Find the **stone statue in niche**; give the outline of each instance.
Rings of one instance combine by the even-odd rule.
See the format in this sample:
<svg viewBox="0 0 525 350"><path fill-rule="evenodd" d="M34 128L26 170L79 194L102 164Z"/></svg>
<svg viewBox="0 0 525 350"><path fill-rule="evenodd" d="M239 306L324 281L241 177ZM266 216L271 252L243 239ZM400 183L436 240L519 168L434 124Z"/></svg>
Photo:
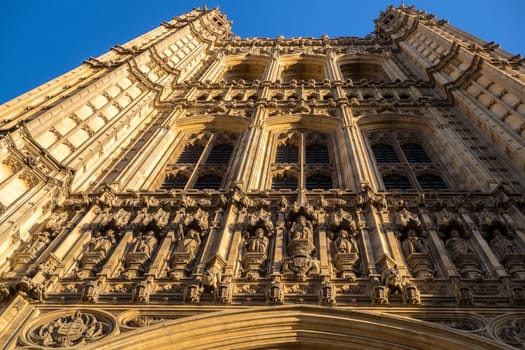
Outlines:
<svg viewBox="0 0 525 350"><path fill-rule="evenodd" d="M266 253L268 246L269 240L266 236L265 238L265 233L263 228L257 228L254 233L255 234L251 235L246 244L246 251L249 252Z"/></svg>
<svg viewBox="0 0 525 350"><path fill-rule="evenodd" d="M512 230L501 221L496 218L492 218L489 222L488 219L482 227L484 235L488 242L494 254L513 278L516 279L525 279L525 256L522 252L516 241L511 234Z"/></svg>
<svg viewBox="0 0 525 350"><path fill-rule="evenodd" d="M181 252L185 253L194 258L197 251L201 243L201 240L199 234L195 229L191 227L187 229L187 233L185 233L182 225L179 225L178 233L177 237L177 241L174 252Z"/></svg>
<svg viewBox="0 0 525 350"><path fill-rule="evenodd" d="M117 235L114 228L110 227L101 229L93 236L87 246L86 251L83 255L80 261L80 268L76 276L81 279L87 277L91 274L99 271L100 267L107 258L110 251L117 241Z"/></svg>
<svg viewBox="0 0 525 350"><path fill-rule="evenodd" d="M483 277L483 272L480 259L474 251L468 240L470 237L470 232L465 230L463 225L459 220L449 213L444 210L445 214L438 220L440 235L444 241L451 258L463 278L470 279L481 280Z"/></svg>
<svg viewBox="0 0 525 350"><path fill-rule="evenodd" d="M449 251L451 255L454 260L463 255L475 254L465 238L462 237L458 229L452 229L450 232L449 238L446 239L445 244L446 247Z"/></svg>
<svg viewBox="0 0 525 350"><path fill-rule="evenodd" d="M311 222L307 221L305 215L299 215L295 222L294 221L290 230L292 240L312 240L313 234L313 228Z"/></svg>
<svg viewBox="0 0 525 350"><path fill-rule="evenodd" d="M246 233L244 242L244 251L242 261L243 276L251 280L256 280L264 274L266 266L270 241L270 237L273 235L274 227L269 213L262 209L259 210L259 211L248 216L246 220Z"/></svg>
<svg viewBox="0 0 525 350"><path fill-rule="evenodd" d="M178 225L175 244L170 259L170 268L168 272L169 276L175 279L179 279L189 274L197 257L204 238L206 235L208 228L208 213L199 208L194 214L186 214Z"/></svg>
<svg viewBox="0 0 525 350"><path fill-rule="evenodd" d="M329 217L330 229L328 236L332 242L330 247L332 259L336 269L337 276L350 281L355 281L359 272L359 248L357 240L358 230L356 223L351 214L340 208L339 210L334 213Z"/></svg>
<svg viewBox="0 0 525 350"><path fill-rule="evenodd" d="M306 277L320 274L320 265L319 260L315 259L313 255L315 248L313 236L314 228L314 224L316 217L314 210L310 205L299 205L296 203L290 210L287 216L288 235L287 240L287 257L283 263L282 272L286 275L294 276L301 280L306 280Z"/></svg>
<svg viewBox="0 0 525 350"><path fill-rule="evenodd" d="M14 271L22 270L28 266L30 262L34 261L44 250L55 236L48 231L44 230L32 234L29 240L21 245L20 249L15 253L11 259L11 266Z"/></svg>
<svg viewBox="0 0 525 350"><path fill-rule="evenodd" d="M157 246L159 240L155 236L154 232L152 230L148 230L145 234L139 232L136 243L134 247L133 252L146 254L147 258L151 258L151 257Z"/></svg>
<svg viewBox="0 0 525 350"><path fill-rule="evenodd" d="M131 251L127 254L125 262L125 268L122 274L123 278L129 279L139 277L145 270L148 263L152 260L158 245L159 240L154 229L161 230L153 224L145 227L138 233Z"/></svg>
<svg viewBox="0 0 525 350"><path fill-rule="evenodd" d="M405 207L398 207L399 209L395 216L396 229L396 233L401 242L401 247L406 259L408 267L415 277L427 279L434 277L434 267L430 253L430 251L424 238L424 232L421 223L417 214L411 212Z"/></svg>

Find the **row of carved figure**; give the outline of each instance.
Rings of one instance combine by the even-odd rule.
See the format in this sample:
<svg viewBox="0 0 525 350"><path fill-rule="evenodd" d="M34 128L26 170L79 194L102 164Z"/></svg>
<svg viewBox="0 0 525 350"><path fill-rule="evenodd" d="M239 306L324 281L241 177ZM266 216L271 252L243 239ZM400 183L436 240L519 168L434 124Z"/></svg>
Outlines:
<svg viewBox="0 0 525 350"><path fill-rule="evenodd" d="M366 258L362 227L358 226L360 212L351 213L341 209L328 214L323 227L319 223L319 212L306 204L295 204L275 215L262 209L246 215L242 226L245 234L241 242L238 270L239 277L255 280L273 273L281 273L284 277L302 280L320 275L318 232L322 229L326 230L329 250L330 274L346 280L355 280L365 270L360 267ZM167 258L161 257L166 263L164 269L166 275L176 279L190 277L201 254L210 231L208 213L200 209L190 213L182 212L174 229L168 229L160 223L166 222L169 214L161 209L154 213L139 213L145 220L135 233L125 226L132 214L121 209L116 213L106 212L106 219L90 230L93 234L78 257L62 276L68 277L75 276L81 279L93 276L101 271L112 255L118 255L116 247L128 236L118 258L121 263L118 269L106 274L108 278L122 277L128 279L138 278L144 275L155 258L164 239L171 232L172 236ZM461 219L460 215L443 210L436 215L437 234L441 239L441 243L429 238L429 231L421 221L419 215L402 206L391 215L394 225L390 226L397 235L406 263L414 278L427 278L438 277L439 270L436 244L441 244L463 278L477 280L487 276L480 257L479 246L474 248L472 229ZM509 225L494 215L485 213L484 220L480 222L480 231L489 244L492 253L514 279L522 280L525 276L525 261L520 244ZM46 229L35 233L11 258L12 271L4 275L16 277L42 272L50 268L40 256L65 227L57 221L66 222L68 217L62 213L48 222ZM277 270L268 268L275 249L277 230L282 230L285 252ZM29 268L38 259L39 263L31 272ZM383 265L378 271L383 272L389 266Z"/></svg>

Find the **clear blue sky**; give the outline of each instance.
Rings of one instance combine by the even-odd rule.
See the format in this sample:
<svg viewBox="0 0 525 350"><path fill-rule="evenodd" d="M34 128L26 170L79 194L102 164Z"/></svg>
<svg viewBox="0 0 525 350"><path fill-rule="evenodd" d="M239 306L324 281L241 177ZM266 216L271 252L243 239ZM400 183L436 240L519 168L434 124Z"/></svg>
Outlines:
<svg viewBox="0 0 525 350"><path fill-rule="evenodd" d="M88 0L4 0L0 6L0 103L5 102L80 65L84 59L101 55L115 45L124 43L154 28L164 21L202 5L205 1L181 0ZM210 7L218 6L233 22L233 32L242 37L275 37L282 33L285 37L304 36L318 37L327 33L330 37L347 36L363 36L373 31L373 20L391 3L397 7L401 1L369 0L212 0L205 3ZM525 55L525 0L405 0L405 5L414 5L447 20L452 24L485 40L499 42L504 50Z"/></svg>

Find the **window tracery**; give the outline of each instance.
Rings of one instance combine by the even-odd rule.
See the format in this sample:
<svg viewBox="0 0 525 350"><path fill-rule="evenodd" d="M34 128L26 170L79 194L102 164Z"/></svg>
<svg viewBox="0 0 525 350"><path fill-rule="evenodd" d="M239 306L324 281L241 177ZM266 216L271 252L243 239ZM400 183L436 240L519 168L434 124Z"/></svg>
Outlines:
<svg viewBox="0 0 525 350"><path fill-rule="evenodd" d="M445 190L449 188L442 176L439 161L427 153L426 149L428 145L422 142L420 137L415 132L399 130L385 130L369 133L368 138L371 144L371 149L384 186L385 190L408 190L412 189L421 190Z"/></svg>
<svg viewBox="0 0 525 350"><path fill-rule="evenodd" d="M225 174L232 155L237 137L232 134L222 133L214 134L203 133L195 135L191 135L182 151L175 162L167 165L165 178L160 188L165 190L193 188L196 189L220 189Z"/></svg>
<svg viewBox="0 0 525 350"><path fill-rule="evenodd" d="M288 188L289 189L305 188L308 190L318 189L327 190L333 188L333 182L331 174L333 174L333 166L330 159L329 147L325 135L309 132L296 132L278 135L277 145L274 158L272 182L272 189L276 190ZM285 170L286 176L282 171Z"/></svg>

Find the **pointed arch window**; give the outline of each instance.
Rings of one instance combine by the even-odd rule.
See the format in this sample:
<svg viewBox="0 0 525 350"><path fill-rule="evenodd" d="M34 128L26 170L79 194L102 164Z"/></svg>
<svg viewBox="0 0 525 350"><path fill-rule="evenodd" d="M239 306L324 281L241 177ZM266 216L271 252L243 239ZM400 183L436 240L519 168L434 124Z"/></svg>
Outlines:
<svg viewBox="0 0 525 350"><path fill-rule="evenodd" d="M216 190L220 189L220 188L222 181L222 177L216 175L208 174L206 175L201 175L197 180L193 187L195 189L216 189Z"/></svg>
<svg viewBox="0 0 525 350"><path fill-rule="evenodd" d="M331 177L321 174L317 174L309 176L306 179L306 189L310 190L315 189L319 189L328 190L332 188L332 181Z"/></svg>
<svg viewBox="0 0 525 350"><path fill-rule="evenodd" d="M228 164L230 158L233 150L232 146L228 144L218 144L213 147L208 156L206 162L206 164Z"/></svg>
<svg viewBox="0 0 525 350"><path fill-rule="evenodd" d="M421 188L427 190L438 190L447 189L447 185L446 184L440 176L432 174L423 174L418 176L417 175L417 180Z"/></svg>
<svg viewBox="0 0 525 350"><path fill-rule="evenodd" d="M286 144L287 145L282 145L278 146L276 154L275 161L277 163L297 163L298 161L298 147L294 145Z"/></svg>
<svg viewBox="0 0 525 350"><path fill-rule="evenodd" d="M197 163L204 149L203 145L195 144L193 145L187 145L179 157L176 162L176 164L181 164L190 163L192 164Z"/></svg>
<svg viewBox="0 0 525 350"><path fill-rule="evenodd" d="M372 146L373 153L377 163L399 163L399 159L392 145L381 143Z"/></svg>
<svg viewBox="0 0 525 350"><path fill-rule="evenodd" d="M285 189L296 190L298 187L298 182L296 177L290 175L285 173L285 174L279 176L279 175L275 176L272 180L272 189L275 190Z"/></svg>
<svg viewBox="0 0 525 350"><path fill-rule="evenodd" d="M307 164L329 164L329 156L328 149L326 145L318 144L307 145L306 150L305 159Z"/></svg>
<svg viewBox="0 0 525 350"><path fill-rule="evenodd" d="M431 161L424 149L421 145L413 143L401 144L401 148L409 164L410 163L431 163Z"/></svg>
<svg viewBox="0 0 525 350"><path fill-rule="evenodd" d="M161 187L161 189L167 190L174 189L184 189L185 186L188 180L188 177L180 174L174 175L176 176L171 175L167 176L164 181Z"/></svg>
<svg viewBox="0 0 525 350"><path fill-rule="evenodd" d="M413 188L409 180L406 176L398 174L389 174L383 176L383 182L386 190L396 190L394 189L403 190L411 189Z"/></svg>

